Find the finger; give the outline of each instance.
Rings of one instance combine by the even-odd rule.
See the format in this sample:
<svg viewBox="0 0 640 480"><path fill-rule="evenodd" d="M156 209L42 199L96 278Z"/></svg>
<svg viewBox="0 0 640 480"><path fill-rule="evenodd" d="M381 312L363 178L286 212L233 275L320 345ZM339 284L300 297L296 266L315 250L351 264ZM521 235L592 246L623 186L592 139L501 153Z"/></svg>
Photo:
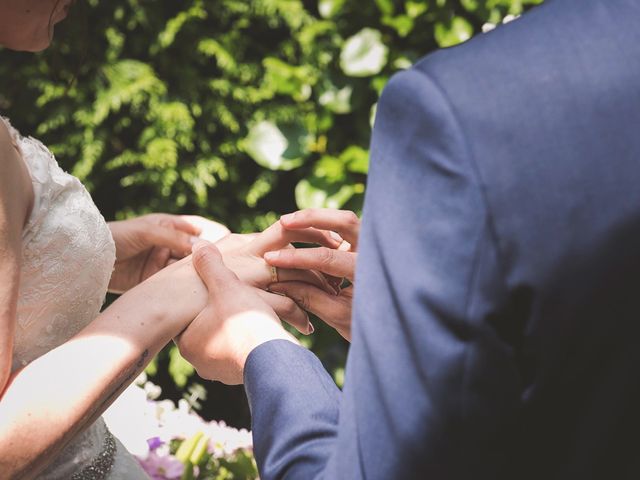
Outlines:
<svg viewBox="0 0 640 480"><path fill-rule="evenodd" d="M303 335L310 335L315 330L309 319L308 314L291 298L278 294L271 293L258 289L258 294L275 312L281 320L290 324Z"/></svg>
<svg viewBox="0 0 640 480"><path fill-rule="evenodd" d="M267 251L280 249L292 242L298 242L315 243L332 248L338 248L341 242L332 238L329 232L312 228L293 230L289 230L285 229L281 222L276 222L265 230L254 239L252 246L258 252L263 253Z"/></svg>
<svg viewBox="0 0 640 480"><path fill-rule="evenodd" d="M322 274L332 288L333 288L338 295L341 290L341 288L344 281L344 277L337 277L330 275L326 274Z"/></svg>
<svg viewBox="0 0 640 480"><path fill-rule="evenodd" d="M220 251L212 244L206 241L202 241L194 245L192 259L194 268L205 284L211 297L217 295L220 291L237 285L240 281L236 275L224 265Z"/></svg>
<svg viewBox="0 0 640 480"><path fill-rule="evenodd" d="M339 248L343 240L333 236L333 232L325 231L313 228L306 228L308 229L290 230L284 229L283 233L283 237L289 240L290 243L296 242L301 243L315 244L327 247L328 248Z"/></svg>
<svg viewBox="0 0 640 480"><path fill-rule="evenodd" d="M225 225L203 217L191 215L183 215L179 217L184 221L192 225L199 230L197 236L210 242L214 243L232 232L228 229Z"/></svg>
<svg viewBox="0 0 640 480"><path fill-rule="evenodd" d="M294 249L287 249L265 253L264 258L269 265L285 269L316 270L335 277L344 277L353 282L354 278L357 254L353 252L347 252L321 247L316 248Z"/></svg>
<svg viewBox="0 0 640 480"><path fill-rule="evenodd" d="M343 303L335 296L330 295L323 291L313 286L307 284L296 282L287 282L285 283L280 283L270 286L270 291L277 293L283 294L292 299L302 308L307 311L312 313L334 328L339 327L335 320L348 316Z"/></svg>
<svg viewBox="0 0 640 480"><path fill-rule="evenodd" d="M360 220L354 212L345 210L325 209L306 209L300 211L285 215L281 217L280 222L286 229L303 229L312 227L318 229L336 232L345 240L351 244L353 251L357 248L358 239L360 227Z"/></svg>
<svg viewBox="0 0 640 480"><path fill-rule="evenodd" d="M198 241L197 237L173 228L156 225L154 225L145 232L145 239L150 246L163 247L168 248L177 256L188 254L191 251L192 245Z"/></svg>
<svg viewBox="0 0 640 480"><path fill-rule="evenodd" d="M166 214L166 219L170 225L176 229L186 233L193 236L199 236L202 232L202 228L195 223L188 221L188 217L176 215L170 215Z"/></svg>
<svg viewBox="0 0 640 480"><path fill-rule="evenodd" d="M272 283L291 282L295 281L308 284L313 285L325 291L330 294L335 295L339 292L339 289L335 288L327 278L323 275L321 273L305 269L291 269L277 268L277 282Z"/></svg>

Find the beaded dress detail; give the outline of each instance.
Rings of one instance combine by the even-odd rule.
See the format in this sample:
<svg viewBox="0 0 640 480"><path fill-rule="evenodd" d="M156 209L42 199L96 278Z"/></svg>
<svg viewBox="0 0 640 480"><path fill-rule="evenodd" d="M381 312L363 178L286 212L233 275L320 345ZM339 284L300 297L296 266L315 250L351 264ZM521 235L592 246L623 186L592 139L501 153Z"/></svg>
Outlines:
<svg viewBox="0 0 640 480"><path fill-rule="evenodd" d="M22 257L16 329L12 362L12 371L22 368L38 357L64 343L97 317L102 307L115 261L115 246L107 224L80 181L62 170L49 150L39 141L21 136L5 118L0 118L6 126L30 173L34 192L33 209L22 236ZM52 480L78 478L111 479L146 479L134 459L108 431L103 420L99 419L69 443L58 458L38 477ZM47 392L36 393L46 399ZM59 375L74 375L70 370Z"/></svg>

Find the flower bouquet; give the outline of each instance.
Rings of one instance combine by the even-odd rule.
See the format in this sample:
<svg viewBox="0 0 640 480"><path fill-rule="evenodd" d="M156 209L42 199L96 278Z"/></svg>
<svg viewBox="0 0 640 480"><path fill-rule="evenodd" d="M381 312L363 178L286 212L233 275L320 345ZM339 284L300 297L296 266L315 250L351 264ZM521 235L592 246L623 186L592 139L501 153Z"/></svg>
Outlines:
<svg viewBox="0 0 640 480"><path fill-rule="evenodd" d="M186 400L180 400L177 406L170 400L155 401L160 392L160 388L147 381L143 373L136 383L127 389L104 416L111 431L138 460L141 466L153 480L251 480L259 478L253 454L251 433L245 429L239 430L228 426L223 422L207 422L194 412Z"/></svg>

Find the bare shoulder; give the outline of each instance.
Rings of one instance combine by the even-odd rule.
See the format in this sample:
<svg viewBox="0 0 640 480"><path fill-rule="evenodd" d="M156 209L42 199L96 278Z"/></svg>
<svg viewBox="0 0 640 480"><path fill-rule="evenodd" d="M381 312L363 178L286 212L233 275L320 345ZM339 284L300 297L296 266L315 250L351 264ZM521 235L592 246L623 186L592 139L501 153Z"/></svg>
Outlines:
<svg viewBox="0 0 640 480"><path fill-rule="evenodd" d="M0 121L0 230L15 229L17 224L21 229L25 222L33 201L33 192L29 174L25 164L16 148L6 125Z"/></svg>
<svg viewBox="0 0 640 480"><path fill-rule="evenodd" d="M26 221L32 200L33 194L28 171L18 151L13 144L11 136L4 122L0 121L0 391L3 391L10 374L13 350L13 341L15 329L16 306L19 293L18 289L20 269L21 241L22 230Z"/></svg>

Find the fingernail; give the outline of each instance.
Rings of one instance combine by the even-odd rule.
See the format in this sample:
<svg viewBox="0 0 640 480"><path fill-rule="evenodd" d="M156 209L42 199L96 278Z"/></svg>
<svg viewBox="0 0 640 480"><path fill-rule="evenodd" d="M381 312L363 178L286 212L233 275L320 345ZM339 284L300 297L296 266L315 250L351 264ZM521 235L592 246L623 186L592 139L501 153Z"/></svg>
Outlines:
<svg viewBox="0 0 640 480"><path fill-rule="evenodd" d="M347 252L351 250L351 245L349 242L345 241L344 240L338 248L338 250L343 251L347 251Z"/></svg>
<svg viewBox="0 0 640 480"><path fill-rule="evenodd" d="M282 216L281 217L281 221L287 222L291 222L295 219L296 213L294 212L295 213L286 214Z"/></svg>
<svg viewBox="0 0 640 480"><path fill-rule="evenodd" d="M200 237L195 236L191 236L190 239L191 246L196 244L201 240Z"/></svg>
<svg viewBox="0 0 640 480"><path fill-rule="evenodd" d="M278 251L274 251L270 252L266 252L264 255L264 259L267 261L275 261L279 258L280 254L280 252Z"/></svg>
<svg viewBox="0 0 640 480"><path fill-rule="evenodd" d="M308 322L308 331L307 335L310 335L314 333L315 329L312 323L310 322Z"/></svg>
<svg viewBox="0 0 640 480"><path fill-rule="evenodd" d="M339 244L343 242L343 239L338 233L331 231L329 233L332 239L333 239Z"/></svg>

